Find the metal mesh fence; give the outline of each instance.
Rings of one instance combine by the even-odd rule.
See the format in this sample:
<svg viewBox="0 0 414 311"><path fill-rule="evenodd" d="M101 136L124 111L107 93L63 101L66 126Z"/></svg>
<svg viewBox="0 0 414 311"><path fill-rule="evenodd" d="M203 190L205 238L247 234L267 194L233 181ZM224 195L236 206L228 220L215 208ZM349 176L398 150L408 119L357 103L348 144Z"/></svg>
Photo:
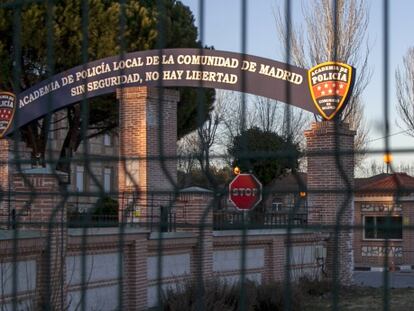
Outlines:
<svg viewBox="0 0 414 311"><path fill-rule="evenodd" d="M347 57L344 53L347 45L362 47L364 35L344 44L344 30L366 28L366 19L356 20L361 28L344 27L354 13L366 8L361 1L317 1L316 9L326 8L320 25L312 24L316 35L307 43L292 25L292 1L279 1L280 8L275 14L284 49L284 67L276 68L247 55L249 1L240 1L240 55L227 55L205 46L206 1L198 1L197 29L191 11L179 1L160 0L154 1L28 1L3 0L0 6L0 25L1 91L15 94L15 108L0 106L0 121L6 134L0 142L0 310L339 310L356 284L375 282L376 274L358 274L357 270L379 270L382 286L380 308L388 311L393 302L390 288L403 273L410 284L413 255L412 213L414 177L395 171L388 162L387 173L361 178L354 178L355 163L360 157L381 153L390 154L390 109L389 2L381 1L383 16L382 102L385 144L385 150L367 150L355 124L360 108L364 81L357 77L365 68L356 68L356 82L348 106L331 120L295 108L299 83L308 89L307 80L298 82L302 67L312 67L325 61L358 64L358 54ZM242 173L253 173L263 182L262 201L253 209L237 210L232 202L232 181L238 174L234 166L240 167ZM277 89L288 105L247 94L257 89L260 95L270 91L249 75L257 74L283 81L283 89ZM312 42L323 37L328 41L327 56L315 51ZM326 306L318 305L311 298L313 289L326 298ZM242 188L245 197L253 197L248 184ZM29 110L42 100L42 108ZM331 25L321 35L321 25ZM147 54L129 54L137 51L152 51ZM221 83L226 92L213 87ZM69 94L58 93L68 87Z"/></svg>

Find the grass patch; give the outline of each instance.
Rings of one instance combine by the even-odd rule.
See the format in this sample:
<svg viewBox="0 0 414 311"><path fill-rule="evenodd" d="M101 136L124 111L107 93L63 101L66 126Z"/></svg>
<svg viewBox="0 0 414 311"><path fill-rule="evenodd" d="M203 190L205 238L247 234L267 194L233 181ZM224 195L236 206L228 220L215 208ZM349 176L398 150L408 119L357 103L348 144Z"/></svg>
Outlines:
<svg viewBox="0 0 414 311"><path fill-rule="evenodd" d="M384 290L381 288L359 287L353 287L341 288L338 293L338 306L337 310L345 311L368 310L384 310ZM414 289L410 288L405 288L401 289L390 289L388 302L390 311L405 311L414 309ZM308 302L304 307L303 311L323 311L332 310L333 304L333 297L331 291L321 296L315 296L309 295L307 298Z"/></svg>
<svg viewBox="0 0 414 311"><path fill-rule="evenodd" d="M246 311L288 310L295 311L324 311L339 310L343 311L370 310L384 310L384 290L380 288L360 287L342 287L338 289L338 301L335 309L333 300L332 283L325 281L303 279L290 287L290 295L291 299L287 299L284 283L274 282L260 285L253 282L246 282L242 292L240 284L228 284L217 280L205 282L204 286L191 282L184 283L174 290L169 290L164 294L163 305L163 311L198 311L201 303L206 311L222 311L239 310L241 303ZM403 289L389 289L388 302L390 311L399 311L414 310L414 288L405 288Z"/></svg>
<svg viewBox="0 0 414 311"><path fill-rule="evenodd" d="M299 311L303 309L303 301L301 293L296 286L291 289L291 295L295 298L288 301L285 297L285 293L282 284L273 282L261 285L247 281L242 288L239 283L235 284L224 283L217 280L205 282L204 286L191 282L183 283L178 289L168 290L165 294L163 301L163 311L196 311L203 307L207 311L224 311L239 310L242 304L245 311L265 311L269 310L276 311L288 309L294 311ZM288 307L285 303L289 303Z"/></svg>

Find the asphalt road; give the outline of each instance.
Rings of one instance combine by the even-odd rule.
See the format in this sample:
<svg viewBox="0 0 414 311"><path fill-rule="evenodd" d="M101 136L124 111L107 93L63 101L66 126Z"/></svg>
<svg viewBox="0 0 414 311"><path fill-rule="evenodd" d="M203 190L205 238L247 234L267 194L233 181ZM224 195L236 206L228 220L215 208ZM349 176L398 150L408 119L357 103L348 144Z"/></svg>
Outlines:
<svg viewBox="0 0 414 311"><path fill-rule="evenodd" d="M354 276L353 274L354 281L356 285L375 287L382 287L384 284L384 272L362 271L354 271ZM388 272L388 283L391 288L403 288L414 287L414 272Z"/></svg>

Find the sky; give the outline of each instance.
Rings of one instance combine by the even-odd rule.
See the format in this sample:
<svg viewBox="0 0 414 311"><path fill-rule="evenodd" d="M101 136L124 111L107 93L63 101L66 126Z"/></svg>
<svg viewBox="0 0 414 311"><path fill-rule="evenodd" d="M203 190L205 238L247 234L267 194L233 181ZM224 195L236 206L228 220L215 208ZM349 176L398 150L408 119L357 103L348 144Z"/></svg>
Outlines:
<svg viewBox="0 0 414 311"><path fill-rule="evenodd" d="M368 67L373 73L370 81L363 95L365 115L369 132L369 155L365 161L369 163L373 160L381 162L386 143L384 130L385 118L384 101L384 55L383 50L384 38L383 0L367 0L369 10L368 43L370 50ZM217 50L223 50L235 52L242 52L242 23L241 0L204 0L203 18L200 14L200 0L181 0L185 5L189 6L194 14L203 44L213 46ZM397 66L402 66L402 60L409 47L414 45L414 19L412 13L414 9L414 0L399 0L397 1L389 1L389 19L390 23L389 34L389 115L390 134L398 133L407 128L402 123L396 111L395 72ZM247 8L247 16L245 25L246 35L246 53L267 58L283 61L281 45L276 30L275 13L278 7L283 6L285 0L246 0ZM400 134L389 137L389 145L393 153L395 167L400 163L414 163L414 138L404 134ZM290 0L292 7L292 18L294 23L302 21L302 15L301 2L314 0ZM357 72L364 69L357 67ZM407 152L412 149L413 153Z"/></svg>

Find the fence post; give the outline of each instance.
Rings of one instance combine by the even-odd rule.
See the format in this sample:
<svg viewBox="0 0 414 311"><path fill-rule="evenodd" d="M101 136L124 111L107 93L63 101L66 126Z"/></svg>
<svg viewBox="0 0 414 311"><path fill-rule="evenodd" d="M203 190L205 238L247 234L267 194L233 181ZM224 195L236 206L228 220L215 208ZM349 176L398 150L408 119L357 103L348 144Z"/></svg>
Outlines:
<svg viewBox="0 0 414 311"><path fill-rule="evenodd" d="M322 225L322 229L326 229L331 233L327 246L327 272L332 277L338 278L343 285L352 283L353 263L353 249L352 226L354 222L354 202L353 198L354 178L354 139L356 132L349 129L349 125L344 123L337 124L331 121L314 122L311 129L304 132L307 141L308 181L308 224L313 225ZM339 227L337 241L335 237L336 221L339 216L339 225L348 227ZM334 262L335 257L338 261ZM333 275L336 270L337 274Z"/></svg>
<svg viewBox="0 0 414 311"><path fill-rule="evenodd" d="M120 196L120 215L131 213L135 222L137 218L146 219L150 214L159 216L160 210L150 211L151 208L169 204L168 199L170 194L174 189L177 178L176 153L177 129L177 103L179 99L179 92L174 90L143 87L130 87L117 90L117 97L119 101L119 124L120 146L119 152L120 160L118 166L118 184ZM164 156L164 162L160 161L160 156Z"/></svg>

